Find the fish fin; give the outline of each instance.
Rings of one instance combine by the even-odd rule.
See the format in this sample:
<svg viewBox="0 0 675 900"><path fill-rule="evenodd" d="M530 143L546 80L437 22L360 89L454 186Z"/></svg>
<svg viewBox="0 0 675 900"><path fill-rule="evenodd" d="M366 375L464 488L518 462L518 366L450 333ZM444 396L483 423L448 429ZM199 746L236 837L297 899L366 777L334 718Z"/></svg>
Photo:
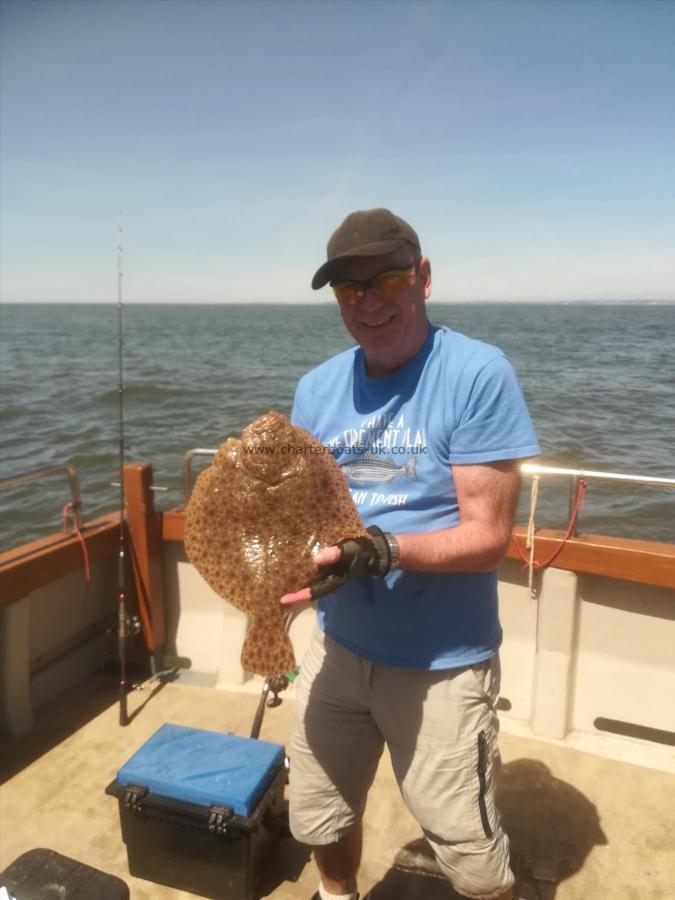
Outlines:
<svg viewBox="0 0 675 900"><path fill-rule="evenodd" d="M272 620L264 617L257 617L252 620L251 627L246 637L242 648L241 659L242 667L248 672L265 676L272 676L281 675L291 671L295 668L296 662L292 644L281 618Z"/></svg>
<svg viewBox="0 0 675 900"><path fill-rule="evenodd" d="M417 480L415 468L416 464L416 458L412 457L411 459L405 462L404 467L404 473L409 479L413 480Z"/></svg>

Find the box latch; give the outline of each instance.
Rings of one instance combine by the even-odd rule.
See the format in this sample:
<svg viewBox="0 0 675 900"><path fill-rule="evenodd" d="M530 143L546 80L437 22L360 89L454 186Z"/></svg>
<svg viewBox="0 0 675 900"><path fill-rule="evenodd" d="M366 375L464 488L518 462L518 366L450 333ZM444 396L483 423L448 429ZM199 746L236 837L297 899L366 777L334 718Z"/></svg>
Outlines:
<svg viewBox="0 0 675 900"><path fill-rule="evenodd" d="M126 807L135 812L140 812L142 809L142 802L148 793L148 788L140 785L128 784L126 788L123 801Z"/></svg>
<svg viewBox="0 0 675 900"><path fill-rule="evenodd" d="M223 835L227 833L227 823L234 817L234 810L224 805L216 804L212 804L209 808L208 828L210 832Z"/></svg>

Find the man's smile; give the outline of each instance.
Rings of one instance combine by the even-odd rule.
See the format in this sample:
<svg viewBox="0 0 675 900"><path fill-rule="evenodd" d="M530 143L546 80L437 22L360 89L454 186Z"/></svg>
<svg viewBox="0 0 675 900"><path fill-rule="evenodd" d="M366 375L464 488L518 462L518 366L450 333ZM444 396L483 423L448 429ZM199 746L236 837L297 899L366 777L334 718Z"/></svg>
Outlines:
<svg viewBox="0 0 675 900"><path fill-rule="evenodd" d="M394 312L388 316L384 318L375 321L369 322L362 321L360 324L369 328L376 328L384 326L389 324L394 319L396 314Z"/></svg>

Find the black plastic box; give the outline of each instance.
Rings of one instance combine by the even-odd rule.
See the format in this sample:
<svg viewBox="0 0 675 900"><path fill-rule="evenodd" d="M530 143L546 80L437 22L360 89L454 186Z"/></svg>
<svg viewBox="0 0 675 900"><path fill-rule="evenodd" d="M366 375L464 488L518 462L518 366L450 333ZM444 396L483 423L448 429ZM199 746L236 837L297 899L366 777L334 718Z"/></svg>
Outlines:
<svg viewBox="0 0 675 900"><path fill-rule="evenodd" d="M126 767L119 770L117 779L108 786L106 793L118 799L122 837L126 845L130 875L216 900L254 900L264 858L276 838L266 823L274 824L274 817L280 810L287 775L282 756L273 771L264 773L265 785L250 814L241 816L221 795L212 803L195 803L158 793L139 783L120 784ZM259 747L262 743L222 734L227 742L240 741L244 760L252 742ZM197 737L213 734L191 729Z"/></svg>

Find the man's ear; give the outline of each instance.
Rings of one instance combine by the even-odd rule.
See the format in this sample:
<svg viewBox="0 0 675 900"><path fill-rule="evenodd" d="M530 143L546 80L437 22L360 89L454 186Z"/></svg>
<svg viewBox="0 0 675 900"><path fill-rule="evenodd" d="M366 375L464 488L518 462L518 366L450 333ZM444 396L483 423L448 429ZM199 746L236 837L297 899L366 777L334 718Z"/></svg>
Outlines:
<svg viewBox="0 0 675 900"><path fill-rule="evenodd" d="M428 299L431 293L432 278L431 277L431 267L429 259L423 256L419 264L420 277L424 288L424 298Z"/></svg>

